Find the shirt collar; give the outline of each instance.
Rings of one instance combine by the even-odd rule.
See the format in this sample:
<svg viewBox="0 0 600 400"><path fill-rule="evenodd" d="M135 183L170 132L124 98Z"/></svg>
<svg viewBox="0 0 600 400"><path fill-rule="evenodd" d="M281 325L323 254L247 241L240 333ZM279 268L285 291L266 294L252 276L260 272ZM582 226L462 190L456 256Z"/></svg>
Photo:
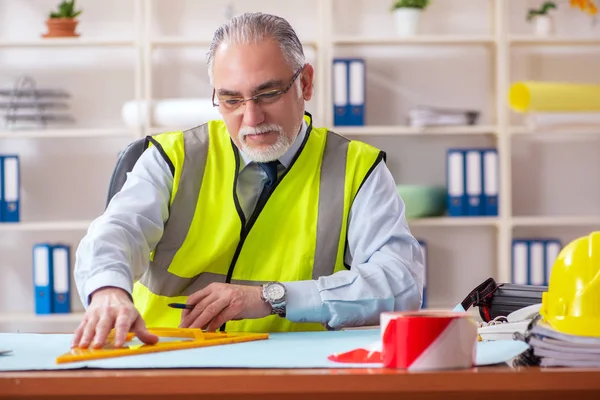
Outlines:
<svg viewBox="0 0 600 400"><path fill-rule="evenodd" d="M291 164L297 152L300 148L303 142L307 132L308 127L304 118L299 132L294 141L288 150L279 158L279 162L287 169ZM249 157L249 156L239 149L238 149L240 156L240 171L247 165L253 162Z"/></svg>

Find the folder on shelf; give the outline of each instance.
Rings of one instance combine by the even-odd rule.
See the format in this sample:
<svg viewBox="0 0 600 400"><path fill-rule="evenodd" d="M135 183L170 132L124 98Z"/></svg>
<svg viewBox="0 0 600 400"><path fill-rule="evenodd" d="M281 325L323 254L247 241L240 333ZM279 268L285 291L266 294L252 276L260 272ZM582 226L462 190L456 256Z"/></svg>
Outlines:
<svg viewBox="0 0 600 400"><path fill-rule="evenodd" d="M480 150L474 149L466 150L465 156L466 180L467 206L467 215L472 216L478 216L483 215L483 180L482 155Z"/></svg>
<svg viewBox="0 0 600 400"><path fill-rule="evenodd" d="M16 155L4 155L0 160L3 164L2 169L2 196L0 199L0 213L3 222L19 222L20 218L20 184L19 161L19 157Z"/></svg>
<svg viewBox="0 0 600 400"><path fill-rule="evenodd" d="M428 264L428 260L427 245L425 241L420 238L418 241L421 247L422 255L423 256L424 274L422 298L422 307L423 309L427 308L427 292Z"/></svg>
<svg viewBox="0 0 600 400"><path fill-rule="evenodd" d="M333 61L332 82L333 88L334 125L339 126L348 125L349 116L348 113L349 106L348 91L348 76L349 74L347 62L342 59L334 59Z"/></svg>
<svg viewBox="0 0 600 400"><path fill-rule="evenodd" d="M365 61L362 59L353 59L348 60L349 80L349 107L350 125L357 126L364 126L365 100L365 88L366 84L365 71Z"/></svg>
<svg viewBox="0 0 600 400"><path fill-rule="evenodd" d="M545 281L544 285L547 286L549 285L550 274L554 263L560 252L562 248L561 240L555 239L547 239L543 242L545 243L544 250L545 250L544 259L544 281Z"/></svg>
<svg viewBox="0 0 600 400"><path fill-rule="evenodd" d="M334 125L339 126L360 126L364 125L366 83L365 72L365 59L355 58L346 59L338 58L333 60L333 70L332 74L334 118Z"/></svg>
<svg viewBox="0 0 600 400"><path fill-rule="evenodd" d="M447 196L447 208L449 216L464 216L466 212L465 175L465 151L458 149L449 149L447 152L447 169L446 174L448 195Z"/></svg>
<svg viewBox="0 0 600 400"><path fill-rule="evenodd" d="M545 277L544 252L544 241L539 239L532 239L529 243L529 277L528 284L531 285L541 286L544 285Z"/></svg>
<svg viewBox="0 0 600 400"><path fill-rule="evenodd" d="M511 280L513 284L527 285L529 281L529 266L530 262L529 253L529 241L522 239L513 239L512 244L512 255Z"/></svg>
<svg viewBox="0 0 600 400"><path fill-rule="evenodd" d="M0 155L0 223L4 221L4 210L3 212L4 206L4 175L3 171L4 165L4 161L3 163L4 156Z"/></svg>
<svg viewBox="0 0 600 400"><path fill-rule="evenodd" d="M71 284L70 279L70 248L66 245L52 245L52 252L53 283L52 300L52 313L70 313L71 309L70 298L70 288Z"/></svg>
<svg viewBox="0 0 600 400"><path fill-rule="evenodd" d="M32 262L33 266L33 281L35 293L35 310L36 314L50 314L52 311L53 270L52 265L52 246L45 243L40 243L33 246Z"/></svg>
<svg viewBox="0 0 600 400"><path fill-rule="evenodd" d="M499 182L499 162L497 149L485 149L482 151L483 165L483 207L484 215L491 216L498 216L498 204Z"/></svg>

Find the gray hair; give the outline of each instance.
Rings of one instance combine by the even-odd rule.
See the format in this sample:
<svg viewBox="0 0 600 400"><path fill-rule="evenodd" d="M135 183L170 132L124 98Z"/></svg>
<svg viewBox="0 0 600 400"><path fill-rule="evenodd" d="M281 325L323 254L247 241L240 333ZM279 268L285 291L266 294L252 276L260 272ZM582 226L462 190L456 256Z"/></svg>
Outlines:
<svg viewBox="0 0 600 400"><path fill-rule="evenodd" d="M266 38L273 38L279 45L286 61L295 72L306 63L302 45L291 25L283 18L273 15L258 12L252 13L247 13L236 16L218 28L214 34L207 57L208 72L211 84L213 79L213 67L215 52L221 43L238 44L245 44L256 43Z"/></svg>

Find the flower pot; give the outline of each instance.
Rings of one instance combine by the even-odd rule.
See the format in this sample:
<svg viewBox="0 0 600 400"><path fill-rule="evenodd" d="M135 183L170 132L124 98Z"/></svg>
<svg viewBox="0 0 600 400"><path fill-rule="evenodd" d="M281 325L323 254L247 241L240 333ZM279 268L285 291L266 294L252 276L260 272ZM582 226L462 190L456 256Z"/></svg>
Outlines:
<svg viewBox="0 0 600 400"><path fill-rule="evenodd" d="M419 23L422 11L416 8L399 8L394 11L394 15L397 34L400 36L411 36L416 35L418 31Z"/></svg>
<svg viewBox="0 0 600 400"><path fill-rule="evenodd" d="M539 36L547 36L553 33L553 21L551 17L547 15L541 15L534 18L534 35Z"/></svg>
<svg viewBox="0 0 600 400"><path fill-rule="evenodd" d="M43 34L43 37L47 38L58 37L77 37L80 35L75 32L78 22L77 20L70 18L51 18L46 20L46 25L48 29L47 33Z"/></svg>

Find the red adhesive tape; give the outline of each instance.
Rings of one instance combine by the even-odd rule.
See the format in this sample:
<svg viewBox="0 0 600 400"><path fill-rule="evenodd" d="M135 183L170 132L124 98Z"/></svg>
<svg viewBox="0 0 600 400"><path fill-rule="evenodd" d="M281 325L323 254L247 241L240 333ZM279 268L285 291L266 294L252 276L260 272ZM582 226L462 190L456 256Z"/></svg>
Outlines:
<svg viewBox="0 0 600 400"><path fill-rule="evenodd" d="M476 361L477 331L477 324L469 313L424 310L416 312L382 312L380 319L382 350L382 360L384 368L397 368L415 371L470 368L474 366Z"/></svg>

